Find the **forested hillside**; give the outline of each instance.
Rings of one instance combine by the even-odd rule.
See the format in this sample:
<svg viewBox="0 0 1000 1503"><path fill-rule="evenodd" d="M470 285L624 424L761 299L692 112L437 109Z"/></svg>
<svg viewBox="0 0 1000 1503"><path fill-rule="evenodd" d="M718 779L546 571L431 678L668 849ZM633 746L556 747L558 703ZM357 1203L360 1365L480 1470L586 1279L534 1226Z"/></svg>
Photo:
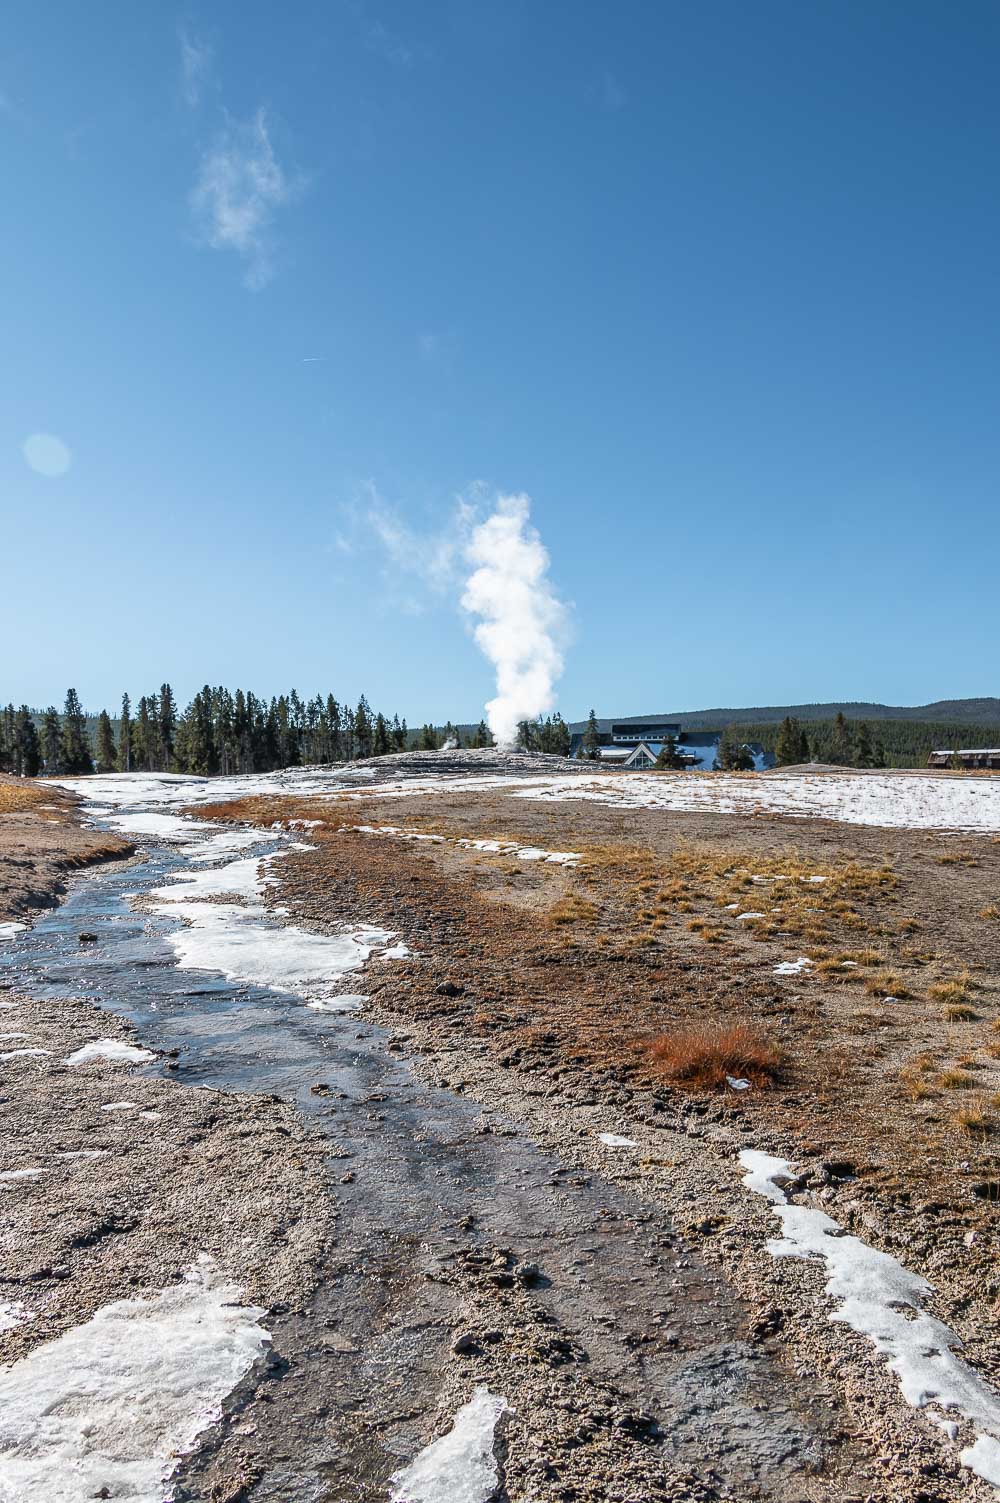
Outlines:
<svg viewBox="0 0 1000 1503"><path fill-rule="evenodd" d="M663 721L678 723L682 729L721 730L727 726L777 724L789 717L805 722L833 722L839 713L852 722L895 721L917 721L966 729L970 726L1000 726L1000 698L974 698L937 701L923 706L903 707L864 702L835 702L780 706L707 709L695 712L668 712L638 716L614 717L617 723ZM581 732L586 729L586 721L570 724L570 730ZM598 719L600 731L609 730L611 719Z"/></svg>
<svg viewBox="0 0 1000 1503"><path fill-rule="evenodd" d="M742 741L759 742L766 750L778 754L778 763L808 761L868 767L923 767L931 750L1000 746L1000 724L959 724L930 721L848 719L844 717L803 722L796 717L788 717L780 724L767 721L741 722L729 728L729 733ZM786 729L790 724L799 737L797 744L792 741ZM784 755L783 741L788 745L788 754Z"/></svg>

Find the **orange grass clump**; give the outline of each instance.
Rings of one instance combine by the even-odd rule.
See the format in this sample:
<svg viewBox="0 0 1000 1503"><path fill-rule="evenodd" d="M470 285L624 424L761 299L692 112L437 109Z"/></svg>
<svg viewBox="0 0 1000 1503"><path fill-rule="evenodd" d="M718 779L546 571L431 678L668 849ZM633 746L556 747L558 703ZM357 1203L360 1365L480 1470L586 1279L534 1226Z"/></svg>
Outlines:
<svg viewBox="0 0 1000 1503"><path fill-rule="evenodd" d="M750 1079L757 1086L767 1086L778 1077L783 1060L783 1051L757 1026L748 1022L712 1023L682 1027L651 1040L647 1047L658 1074L669 1080L706 1088L714 1088L725 1085L727 1076Z"/></svg>

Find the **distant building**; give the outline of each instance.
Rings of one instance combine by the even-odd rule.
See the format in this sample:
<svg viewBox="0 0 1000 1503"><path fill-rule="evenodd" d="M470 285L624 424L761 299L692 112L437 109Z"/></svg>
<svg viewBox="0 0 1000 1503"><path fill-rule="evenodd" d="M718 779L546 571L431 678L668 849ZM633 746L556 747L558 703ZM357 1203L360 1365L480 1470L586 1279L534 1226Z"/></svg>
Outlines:
<svg viewBox="0 0 1000 1503"><path fill-rule="evenodd" d="M717 731L684 731L678 723L635 720L605 722L609 729L599 731L598 761L601 765L634 770L647 770L654 766L668 737L673 736L681 768L706 771L714 769L721 733ZM773 754L767 752L757 743L749 743L757 770L776 765ZM570 757L582 756L584 732L574 732L571 738Z"/></svg>
<svg viewBox="0 0 1000 1503"><path fill-rule="evenodd" d="M974 749L936 750L930 753L927 764L928 768L951 768L957 766L964 770L1000 770L1000 749L972 748Z"/></svg>

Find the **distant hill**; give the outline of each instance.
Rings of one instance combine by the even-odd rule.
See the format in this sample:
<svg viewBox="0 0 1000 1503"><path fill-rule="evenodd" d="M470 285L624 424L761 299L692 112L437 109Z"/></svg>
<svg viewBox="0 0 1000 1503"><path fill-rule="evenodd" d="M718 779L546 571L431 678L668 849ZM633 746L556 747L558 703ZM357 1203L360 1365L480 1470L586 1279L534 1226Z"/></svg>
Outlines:
<svg viewBox="0 0 1000 1503"><path fill-rule="evenodd" d="M983 697L940 701L921 706L900 707L868 702L835 702L798 705L711 709L695 712L660 712L643 715L614 717L616 723L646 724L659 721L678 723L682 728L721 729L730 724L777 723L790 715L804 722L833 720L839 712L851 720L880 721L884 720L933 722L937 724L1000 725L1000 698ZM585 731L587 721L570 722L570 731ZM600 718L597 723L602 731L610 730L611 718Z"/></svg>

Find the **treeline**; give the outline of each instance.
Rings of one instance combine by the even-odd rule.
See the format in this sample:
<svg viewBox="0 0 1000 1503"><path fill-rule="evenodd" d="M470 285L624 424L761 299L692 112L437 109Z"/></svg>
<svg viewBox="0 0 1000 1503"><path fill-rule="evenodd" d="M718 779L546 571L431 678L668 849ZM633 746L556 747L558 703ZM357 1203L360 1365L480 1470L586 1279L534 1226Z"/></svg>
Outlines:
<svg viewBox="0 0 1000 1503"><path fill-rule="evenodd" d="M1000 725L969 724L958 725L945 722L889 720L850 720L840 713L834 719L804 722L789 716L778 725L766 722L746 723L729 728L733 735L745 741L759 742L765 750L774 753L779 766L811 761L854 767L920 767L926 765L929 753L933 750L999 746L1000 742Z"/></svg>
<svg viewBox="0 0 1000 1503"><path fill-rule="evenodd" d="M363 695L354 708L327 694L304 702L294 690L266 701L249 691L204 687L181 713L168 683L134 703L124 694L119 714L114 718L104 709L96 716L85 714L75 689L68 690L61 714L53 705L41 712L10 704L0 712L0 770L18 775L78 775L96 771L172 771L211 776L273 771L289 767L347 761L405 751L415 746L428 749L462 745L462 735L450 722L439 730L429 723L413 733L399 716L373 712ZM493 746L493 738L484 721L465 736L465 745Z"/></svg>

